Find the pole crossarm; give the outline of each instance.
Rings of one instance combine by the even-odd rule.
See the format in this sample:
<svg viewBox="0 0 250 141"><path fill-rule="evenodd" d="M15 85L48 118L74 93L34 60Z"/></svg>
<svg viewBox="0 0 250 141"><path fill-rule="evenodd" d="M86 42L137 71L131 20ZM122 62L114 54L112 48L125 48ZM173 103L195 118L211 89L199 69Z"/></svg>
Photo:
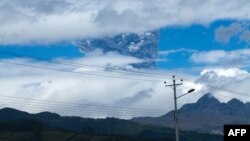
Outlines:
<svg viewBox="0 0 250 141"><path fill-rule="evenodd" d="M170 84L172 85L165 85L165 87L169 87L169 86L173 87L175 85ZM183 83L177 83L179 84L174 84L177 86L183 85Z"/></svg>

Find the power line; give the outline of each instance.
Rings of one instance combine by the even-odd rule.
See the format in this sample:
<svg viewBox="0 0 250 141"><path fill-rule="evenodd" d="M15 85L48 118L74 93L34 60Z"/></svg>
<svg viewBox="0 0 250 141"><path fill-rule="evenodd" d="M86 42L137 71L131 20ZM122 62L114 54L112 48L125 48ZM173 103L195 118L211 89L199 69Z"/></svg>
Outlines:
<svg viewBox="0 0 250 141"><path fill-rule="evenodd" d="M156 82L162 82L164 81L157 80L141 79L128 77L118 76L105 75L99 74L90 73L82 72L75 72L67 70L61 70L53 68L43 67L39 66L31 65L20 63L11 62L7 61L0 60L1 63L3 63L15 65L30 67L34 68L43 69L57 71L71 73L83 75L97 76L102 77L114 78L119 79L123 79L132 80L141 81Z"/></svg>
<svg viewBox="0 0 250 141"><path fill-rule="evenodd" d="M237 91L230 90L225 88L221 88L209 85L209 84L202 83L205 87L215 90L223 92L227 92L235 95L238 94L237 96L249 97L246 95L250 95L247 93L245 93ZM184 80L194 81L187 78L183 77L181 77L186 79ZM194 89L194 88L183 86L184 87L190 89ZM201 90L196 90L198 91L202 91L208 93L207 91Z"/></svg>
<svg viewBox="0 0 250 141"><path fill-rule="evenodd" d="M30 107L38 108L43 110L47 108L50 109L67 111L68 112L73 112L84 113L97 114L110 115L114 115L121 116L121 114L126 114L130 116L134 115L135 116L141 115L154 116L158 116L162 114L163 113L157 113L150 111L137 111L129 110L111 109L106 109L105 107L101 107L95 108L97 107L92 108L86 107L87 108L82 107L68 106L63 106L59 104L59 105L55 103L54 104L50 103L45 103L31 102L27 103L27 101L15 101L7 99L0 99L1 104L4 104L12 106L17 106L24 109L25 105L29 108Z"/></svg>
<svg viewBox="0 0 250 141"><path fill-rule="evenodd" d="M226 92L230 93L236 96L241 96L237 97L228 96L224 95L215 93L211 93L212 95L216 95L224 97L230 98L234 99L232 98L236 98L240 100L246 100L247 97L248 100L250 100L250 96L244 95L236 95L237 93L229 91L226 91ZM196 90L195 93L200 94L202 94L197 92L199 92L210 93L208 91L204 90L200 89L202 90ZM216 88L216 91L217 90L225 92L225 91L226 90L221 90L220 88ZM182 86L189 89L194 89L192 87ZM243 96L244 97L246 98L239 98L242 97ZM214 89L215 89L215 88L211 88Z"/></svg>
<svg viewBox="0 0 250 141"><path fill-rule="evenodd" d="M162 78L162 77L166 78L166 76L170 78L171 75L153 73L136 71L132 70L123 70L115 68L111 68L96 66L84 64L76 63L65 61L57 60L53 60L46 58L34 56L23 54L13 52L2 50L0 50L1 53L6 55L6 54L11 56L20 57L24 57L38 60L43 61L54 63L66 65L78 67L84 67L97 70L104 70L112 72L122 73L126 74L135 75L151 77L155 77Z"/></svg>
<svg viewBox="0 0 250 141"><path fill-rule="evenodd" d="M67 102L60 101L46 100L38 99L12 96L0 95L1 97L0 102L4 102L11 105L22 105L22 108L26 103L29 107L35 105L37 106L35 107L44 108L60 108L68 111L71 110L79 112L99 112L101 109L101 113L106 114L116 112L116 113L119 112L134 114L138 114L147 113L147 115L155 116L166 112L165 110L152 109L138 108L121 107L113 106L102 105L92 104L86 104ZM167 116L170 114L173 114L173 112L169 112ZM167 114L163 115L166 116L166 115Z"/></svg>
<svg viewBox="0 0 250 141"><path fill-rule="evenodd" d="M114 107L102 105L85 104L73 103L58 101L45 100L26 98L1 95L2 98L0 100L1 104L5 104L7 105L24 107L27 104L28 107L33 107L37 109L41 109L43 110L47 108L50 109L56 108L53 110L60 110L78 114L82 112L87 115L88 114L110 115L117 116L122 116L123 114L128 116L132 116L145 115L145 113L149 116L153 116L153 117L157 116L157 118L162 119L160 118L164 119L165 116L173 116L174 112L171 112L166 115L166 114L162 117L163 116L158 116L167 111L163 110L148 109L134 108ZM186 113L179 112L181 115ZM82 107L79 106L84 106Z"/></svg>
<svg viewBox="0 0 250 141"><path fill-rule="evenodd" d="M54 112L59 110L59 112L67 112L67 114L72 113L76 114L78 115L82 113L85 114L84 117L91 116L91 114L100 115L105 115L106 117L110 117L110 115L119 117L120 116L142 117L154 117L158 119L164 119L167 117L173 117L174 115L175 114L171 111L166 114L162 115L162 113L157 113L147 112L145 115L145 111L139 112L132 111L128 110L129 111L119 110L106 110L105 108L93 109L85 108L73 107L61 106L56 104L40 103L31 103L27 104L27 101L16 101L0 99L0 101L2 105L1 106L5 105L9 107L14 107L18 106L20 109L25 108L23 109L36 108L32 110L43 110L43 112L45 111ZM187 113L179 112L179 114L184 115ZM25 107L26 104L29 107ZM50 110L45 110L48 109Z"/></svg>
<svg viewBox="0 0 250 141"><path fill-rule="evenodd" d="M140 81L160 82L162 82L163 81L154 80L142 79L126 77L116 76L104 75L100 74L96 74L81 72L74 72L66 70L62 70L51 68L37 66L24 64L11 62L4 61L0 60L0 62L5 63L23 66L36 68L43 69L58 71L64 72L81 74L85 75L89 75L105 77L113 78L126 79ZM51 61L50 59L46 58L31 56L23 54L0 50L0 52L13 56L22 57L26 57L43 61L50 62L54 63L67 65L72 66L84 67L88 67L94 69L108 69L104 67L91 66L91 65L72 63L72 62L53 60ZM162 77L171 76L169 75L164 75L153 73L149 73L133 71L125 70L109 69L109 71L122 73L140 76L155 77ZM240 96L248 97L245 95L249 95L246 93L244 93L230 90L222 88L219 88L205 84L205 86L206 86L212 89L216 90L230 93L235 95L236 94L240 94ZM228 96L223 96L226 97L230 97ZM229 98L233 98L235 97L231 97ZM197 90L200 91L202 90ZM222 96L224 95L219 95Z"/></svg>
<svg viewBox="0 0 250 141"><path fill-rule="evenodd" d="M24 54L18 53L13 52L4 50L0 50L1 53L6 54L11 56L22 57L30 58L48 62L67 65L72 66L81 67L85 67L93 69L100 70L106 69L108 68L95 66L84 64L74 63L72 62L55 60L51 60L47 58L33 56ZM127 74L140 76L155 77L164 77L164 80L166 76L170 77L172 75L165 75L153 73L139 72L137 71L127 70L113 69L114 68L106 70L106 71L122 73ZM209 85L205 84L207 87L220 91L228 92L233 94L237 93L243 95L241 96L248 95L247 93L237 92L239 91L234 91L223 88L219 88ZM40 68L42 67L32 66L34 65L20 64L11 62L7 62L5 63L10 63L18 65L23 65L33 67ZM85 73L83 74L90 75L100 76L107 77L113 77L118 78L115 76L106 76L99 74L93 74ZM139 79L129 78L125 78L126 79L140 80L144 81L150 81L161 82L163 81L151 80ZM56 69L51 68L45 68L47 69L54 70ZM125 77L120 77L120 76L118 77L123 79ZM66 70L59 70L62 71L66 72ZM181 76L177 76L177 77L182 78ZM79 72L72 72L75 73L79 73ZM0 62L4 62L2 61L0 61ZM44 67L42 68L45 69ZM57 69L55 70L57 71ZM172 78L168 78L170 79Z"/></svg>
<svg viewBox="0 0 250 141"><path fill-rule="evenodd" d="M36 66L24 64L11 62L4 61L0 60L0 62L10 64L23 66L35 68L42 69L44 69L58 71L72 73L80 74L85 75L91 75L96 76L107 77L111 78L126 79L139 81L143 81L158 82L163 82L161 81L154 80L142 79L130 78L126 77L114 76L110 76L98 74L85 73L81 72L74 72L66 70L62 70L51 68ZM204 86L206 86L219 91L228 92L232 94L237 94L237 92L241 96L248 97L245 95L247 95L246 93L242 93L234 91L232 91L224 89L211 86L207 85ZM192 88L190 87L185 87L188 88ZM202 90L197 90L200 91ZM235 97L230 97L233 98ZM244 98L243 100L245 100Z"/></svg>
<svg viewBox="0 0 250 141"><path fill-rule="evenodd" d="M4 61L0 60L0 62L10 64L23 66L35 68L41 69L45 69L49 70L65 72L70 73L72 73L86 75L98 76L105 77L121 79L125 79L132 80L141 81L158 82L163 82L159 80L155 80L141 79L133 78L117 76L111 76L99 74L86 73L82 72L74 72L66 70L62 70L51 68L44 67L31 65L24 64L11 62ZM232 94L240 94L240 96L248 97L246 95L248 94L244 93L243 93L229 90L215 87L207 85L204 86L206 86L219 91L228 92ZM187 86L186 88L188 88ZM233 96L232 98L234 98Z"/></svg>
<svg viewBox="0 0 250 141"><path fill-rule="evenodd" d="M235 93L242 95L240 96L245 96L249 94L245 93L244 93L236 91L229 90L224 88L220 88L209 85L206 85L207 87L220 91L231 93L234 94L232 93L236 94Z"/></svg>
<svg viewBox="0 0 250 141"><path fill-rule="evenodd" d="M38 103L32 103L26 104L28 103L20 101L14 102L12 101L0 100L1 104L6 103L6 105L14 106L18 106L19 107L24 108L24 105L27 104L27 108L33 107L34 108L38 108L42 110L49 109L53 109L57 111L59 110L65 112L74 112L78 114L80 113L91 114L95 114L110 115L114 115L119 116L123 114L123 113L131 116L134 115L142 115L146 113L144 112L137 112L129 110L125 111L126 110L111 110L103 108L87 108L71 107L56 105L49 104L45 103L44 104ZM155 113L147 112L147 115L152 116L157 116L161 113Z"/></svg>
<svg viewBox="0 0 250 141"><path fill-rule="evenodd" d="M9 98L19 100L17 99L21 100L20 99L32 101L37 101L51 103L63 104L67 106L71 105L78 106L86 106L86 107L90 106L95 107L99 107L103 108L103 107L107 108L116 109L123 110L121 109L135 110L147 112L148 111L153 111L164 112L165 110L150 109L142 108L132 108L126 107L110 106L101 105L93 104L84 104L78 103L66 102L60 101L46 100L36 99L30 98L20 97L8 96L4 95L0 95L3 98Z"/></svg>

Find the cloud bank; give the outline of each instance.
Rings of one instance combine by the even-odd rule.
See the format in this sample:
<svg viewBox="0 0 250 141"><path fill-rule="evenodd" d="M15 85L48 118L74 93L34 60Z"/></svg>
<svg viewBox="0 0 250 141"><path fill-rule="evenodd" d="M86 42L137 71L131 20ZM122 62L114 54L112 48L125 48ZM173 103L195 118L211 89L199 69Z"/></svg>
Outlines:
<svg viewBox="0 0 250 141"><path fill-rule="evenodd" d="M0 59L0 86L1 84L0 95L3 97L0 101L1 108L6 107L11 107L31 112L51 111L70 116L74 115L86 117L94 117L96 118L109 117L130 118L136 116L159 116L172 109L172 104L162 108L162 103L171 103L172 101L171 94L167 95L166 93L171 93L171 89L165 89L162 78L157 78L138 75L132 75L129 73L118 73L112 70L112 68L132 69L134 71L139 71L132 67L131 63L137 63L141 61L136 58L120 55L114 52L109 52L104 54L97 51L87 55L85 57L72 60L67 60L67 62L96 66L99 67L73 66L44 62L34 60L17 58L11 59ZM1 61L10 62L48 68L52 68L58 70L65 70L64 72L30 67L19 65L15 65L1 62ZM66 73L65 71L75 72L77 73ZM145 80L156 80L154 81L143 81ZM110 77L100 77L102 76L112 76Z"/></svg>
<svg viewBox="0 0 250 141"><path fill-rule="evenodd" d="M239 68L249 67L250 63L249 61L250 57L250 49L238 49L236 50L229 51L221 50L216 50L201 52L193 53L190 58L191 61L197 64L202 64L215 66L232 67L241 67Z"/></svg>
<svg viewBox="0 0 250 141"><path fill-rule="evenodd" d="M201 72L201 76L196 80L196 83L201 84L205 86L203 89L204 90L211 93L220 100L224 102L226 102L232 99L233 98L237 98L244 102L250 101L250 96L248 92L248 86L250 82L250 75L248 71L236 68L226 68L228 69L220 68L214 68L212 69L205 69Z"/></svg>
<svg viewBox="0 0 250 141"><path fill-rule="evenodd" d="M198 24L204 24L206 25L218 19L249 19L249 12L250 2L247 0L209 0L205 1L195 0L178 0L174 1L170 0L157 0L153 1L149 0L114 0L116 1L108 0L103 1L95 0L24 0L0 0L0 44L21 44L38 42L41 43L47 43L68 40L74 40L80 38L94 37L118 34L122 32L138 32L156 29L167 26Z"/></svg>
<svg viewBox="0 0 250 141"><path fill-rule="evenodd" d="M79 63L96 66L103 67L103 69L96 69L79 66L71 66L38 61L34 60L17 58L13 59L1 59L0 61L11 62L54 69L71 71L76 73L69 73L38 68L33 68L21 65L16 65L0 62L0 86L1 84L0 94L1 98L0 103L0 107L11 107L35 113L45 111L57 112L63 115L100 118L107 117L130 118L140 116L160 116L173 109L173 90L169 87L164 87L164 81L171 85L172 79L168 77L164 78L134 75L127 73L119 73L110 71L113 67L133 70L138 71L129 64L139 62L135 58L124 56L114 53L100 54L96 52L85 57L66 61L72 61L72 63ZM246 101L250 101L249 94L246 93L249 87L250 79L249 71L233 68L224 69L222 68L211 68L203 70L200 76L195 77L183 73L180 77L184 78L184 87L180 86L177 91L178 95L185 93L192 88L196 88L195 92L179 99L178 104L179 107L187 103L196 102L200 97L208 92L213 93L220 101L227 101L234 97L242 99ZM163 70L156 73L164 75L172 73ZM118 77L122 79L115 78L96 76L95 74ZM115 61L108 59L112 56L116 57ZM142 80L123 79L122 78L133 78ZM230 92L224 91L220 91L220 89L226 89ZM84 75L79 73L91 74L95 75ZM143 80L158 80L156 81L144 81ZM207 86L217 87L217 89L212 88ZM109 69L105 69L108 65Z"/></svg>

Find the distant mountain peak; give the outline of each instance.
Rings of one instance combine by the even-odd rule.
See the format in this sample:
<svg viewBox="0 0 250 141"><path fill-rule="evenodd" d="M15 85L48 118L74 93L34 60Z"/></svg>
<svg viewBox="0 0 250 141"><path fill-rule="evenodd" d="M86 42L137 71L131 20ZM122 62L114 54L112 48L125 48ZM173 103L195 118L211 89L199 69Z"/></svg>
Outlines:
<svg viewBox="0 0 250 141"><path fill-rule="evenodd" d="M215 131L219 133L223 133L223 124L250 124L250 102L244 103L237 99L233 99L226 103L221 102L211 94L206 94L200 98L196 103L192 103L183 105L178 111L179 112L179 116L180 128L185 130L189 130L207 132L211 132L211 133ZM152 125L165 126L172 127L173 123L173 110L163 116L154 118L156 117L139 118L133 119L133 121L144 124Z"/></svg>
<svg viewBox="0 0 250 141"><path fill-rule="evenodd" d="M209 103L209 105L213 104L212 105L216 104L220 104L220 101L211 94L209 93L207 94L206 94L197 101L197 104L201 104L205 105L203 104L208 105Z"/></svg>
<svg viewBox="0 0 250 141"><path fill-rule="evenodd" d="M226 104L233 106L244 106L244 103L241 101L235 98L231 100Z"/></svg>
<svg viewBox="0 0 250 141"><path fill-rule="evenodd" d="M237 99L233 99L226 103L220 103L218 99L217 99L211 94L206 94L200 98L196 103L186 104L181 108L180 108L178 112L179 114L180 128L184 130L188 130L206 132L218 131L219 133L223 133L223 124L246 124L250 123L250 103L246 103L246 104L241 101ZM36 114L31 114L10 108L4 108L0 110L0 120L4 121L26 119L33 119L41 121L45 123L50 123L51 125L58 126L55 121L60 121L62 126L64 124L65 129L69 129L82 130L82 126L78 126L78 123L85 123L81 125L86 125L89 119L78 118L70 117L61 117L58 114L49 112L44 112ZM172 127L173 123L173 112L170 112L163 116L151 118L150 117L144 118L138 118L132 119L132 121L144 124L162 126ZM105 119L105 122L111 124L119 124L120 120ZM74 126L68 125L68 122L74 121Z"/></svg>
<svg viewBox="0 0 250 141"><path fill-rule="evenodd" d="M117 35L110 37L104 37L89 39L84 39L79 41L75 43L79 48L81 52L86 53L93 51L97 49L101 49L104 53L112 51L118 52L118 53L126 56L130 56L143 60L143 63L133 64L132 65L137 68L152 68L152 69L156 68L156 60L158 57L158 45L160 37L160 32L158 31L147 31L149 32L133 33L125 33Z"/></svg>

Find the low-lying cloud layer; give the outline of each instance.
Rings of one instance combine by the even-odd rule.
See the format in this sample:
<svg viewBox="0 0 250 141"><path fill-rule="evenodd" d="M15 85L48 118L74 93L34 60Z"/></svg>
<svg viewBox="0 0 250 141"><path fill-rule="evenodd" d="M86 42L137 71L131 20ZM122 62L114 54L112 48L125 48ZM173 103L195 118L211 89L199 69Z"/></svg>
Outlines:
<svg viewBox="0 0 250 141"><path fill-rule="evenodd" d="M110 117L129 118L139 116L160 116L173 109L173 90L169 87L164 87L163 81L167 81L170 85L172 81L171 77L159 77L145 76L137 74L133 75L129 73L123 73L112 71L113 67L117 68L130 69L134 71L138 71L129 64L134 63L138 63L138 59L131 57L123 56L113 52L103 54L97 51L82 58L71 60L65 60L74 63L98 66L99 68L95 68L83 66L72 66L53 63L43 62L27 59L0 59L0 83L1 87L0 92L1 97L0 104L1 107L11 107L31 112L51 111L59 113L63 115L74 115L86 117L96 117L94 118ZM250 76L248 72L244 70L229 68L231 69L207 69L202 72L201 75L196 77L185 74L177 77L178 81L180 77L184 77L184 87L178 87L178 95L185 93L192 88L196 88L195 92L184 97L178 100L179 107L187 103L194 102L204 94L211 92L222 101L226 101L233 97L239 98L243 98L247 101L245 97L249 97L250 95L241 95L247 91L250 80ZM174 72L160 71L158 72L152 72L162 75L170 74ZM28 65L28 66L6 63L3 62L11 62ZM55 71L41 68L53 68L60 71ZM153 70L139 70L147 73ZM227 91L220 91L220 89L230 89ZM38 66L39 68L29 67L31 66ZM75 72L77 73L68 73L65 71ZM112 56L116 58L114 62L112 58ZM239 93L233 93L229 91L235 91ZM106 68L108 64L109 69Z"/></svg>
<svg viewBox="0 0 250 141"><path fill-rule="evenodd" d="M3 97L0 101L1 108L4 107L11 107L31 112L47 111L57 112L64 115L75 115L87 117L111 117L130 118L134 116L158 116L163 114L170 109L171 105L167 110L165 107L160 108L163 103L168 103L170 94L166 96L166 92L170 93L171 89L167 90L164 88L163 79L158 77L156 78L137 74L133 75L129 72L123 73L120 71L112 71L112 68L132 69L134 71L138 71L129 64L141 62L137 59L132 57L123 56L113 52L110 52L103 54L97 51L97 53L88 54L84 58L80 58L73 60L66 60L78 64L85 64L84 66L78 65L74 66L54 63L43 62L27 59L22 59L18 58L14 59L4 59L0 60L0 84L1 86L0 93ZM56 71L45 69L43 68L51 68L62 71ZM5 63L3 62L12 62L16 64ZM93 68L89 65L98 66ZM156 109L154 110L143 110L145 109ZM19 64L26 64L26 66L22 65L16 65ZM35 68L30 66L38 66ZM69 71L74 73L66 73Z"/></svg>
<svg viewBox="0 0 250 141"><path fill-rule="evenodd" d="M114 0L116 1L108 0L103 1L95 0L24 0L0 0L0 44L19 44L39 42L40 43L47 43L68 40L74 40L79 38L94 37L108 35L108 36L123 32L136 32L152 30L167 26L178 25L202 24L206 25L218 19L249 19L249 13L250 2L247 0L219 0L208 0L204 1L196 0L178 0L174 1L170 0L157 0L153 1L149 0Z"/></svg>

